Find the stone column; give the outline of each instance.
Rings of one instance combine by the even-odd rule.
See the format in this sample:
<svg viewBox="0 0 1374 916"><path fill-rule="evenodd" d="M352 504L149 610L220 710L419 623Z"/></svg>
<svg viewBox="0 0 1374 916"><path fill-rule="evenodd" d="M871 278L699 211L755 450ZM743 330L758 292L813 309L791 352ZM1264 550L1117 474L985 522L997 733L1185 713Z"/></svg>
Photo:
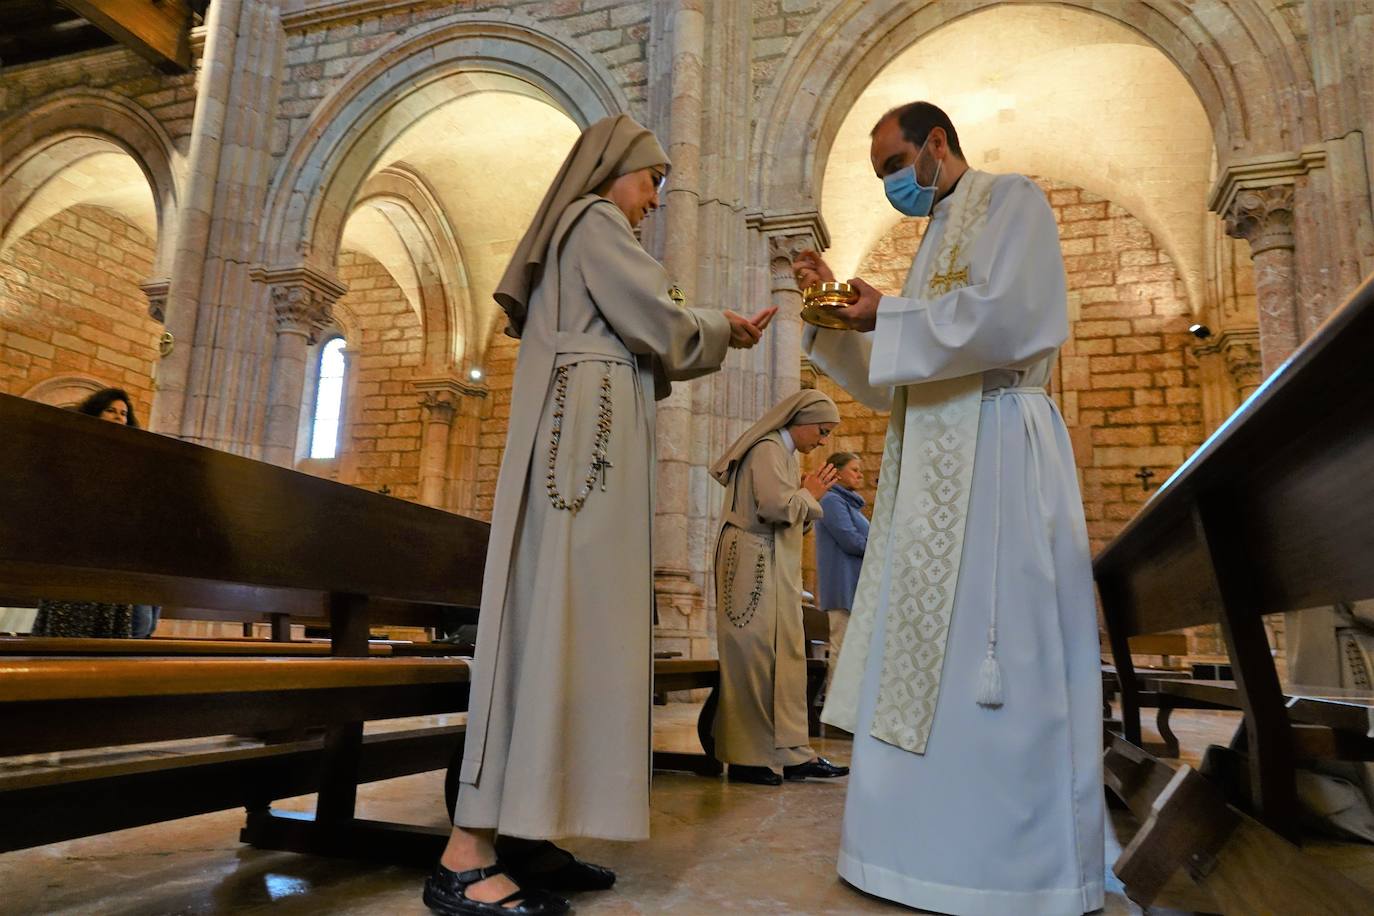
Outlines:
<svg viewBox="0 0 1374 916"><path fill-rule="evenodd" d="M1263 372L1267 377L1301 344L1303 334L1297 305L1293 225L1293 189L1290 184L1242 191L1236 195L1225 215L1226 233L1233 237L1246 239L1251 245L1258 310Z"/></svg>
<svg viewBox="0 0 1374 916"><path fill-rule="evenodd" d="M190 146L187 192L180 208L173 269L166 305L166 324L178 344L161 366L159 391L153 407L152 428L221 449L249 455L264 454L270 384L258 367L272 355L274 344L274 302L250 277L250 266L258 260L259 226L273 167L271 147L283 71L286 37L281 22L281 5L273 0L217 0L210 8Z"/></svg>
<svg viewBox="0 0 1374 916"><path fill-rule="evenodd" d="M422 422L420 465L420 485L419 502L440 509L446 505L448 484L447 471L449 460L449 439L457 406L444 392L428 391L421 396Z"/></svg>
<svg viewBox="0 0 1374 916"><path fill-rule="evenodd" d="M308 349L319 331L332 320L331 306L345 291L344 287L306 268L269 270L255 269L251 278L269 286L276 333L267 399L266 420L261 452L263 460L286 467L294 466L297 455L297 440L301 427L301 410L306 378Z"/></svg>
<svg viewBox="0 0 1374 916"><path fill-rule="evenodd" d="M674 166L665 194L661 233L662 259L671 281L682 289L689 304L696 305L699 288L698 235L700 226L702 101L705 28L704 0L672 0L668 7L671 94L667 102L668 130L668 154ZM702 590L692 581L690 535L694 384L678 383L670 397L656 406L657 491L653 534L655 589L661 620L668 617L701 615ZM689 646L671 645L674 649L691 651Z"/></svg>
<svg viewBox="0 0 1374 916"><path fill-rule="evenodd" d="M1193 347L1192 351L1199 364L1199 381L1205 430L1209 434L1217 429L1258 387L1262 379L1259 330L1251 328L1224 331L1217 337Z"/></svg>
<svg viewBox="0 0 1374 916"><path fill-rule="evenodd" d="M1241 401L1248 399L1257 389L1263 378L1260 335L1258 331L1227 331L1222 334L1219 346L1225 365Z"/></svg>
<svg viewBox="0 0 1374 916"><path fill-rule="evenodd" d="M440 377L431 379L419 379L412 383L415 390L420 393L422 428L421 436L419 501L426 505L448 510L453 510L454 454L452 445L455 420L463 410L464 399L484 398L488 392L484 386L449 377Z"/></svg>
<svg viewBox="0 0 1374 916"><path fill-rule="evenodd" d="M773 380L770 403L799 390L802 357L801 338L804 325L800 318L802 295L791 269L791 262L801 251L810 249L824 252L829 243L829 235L819 213L815 209L786 213L756 213L749 217L749 226L761 235L766 246L767 274L769 304L779 309L770 332L770 373Z"/></svg>

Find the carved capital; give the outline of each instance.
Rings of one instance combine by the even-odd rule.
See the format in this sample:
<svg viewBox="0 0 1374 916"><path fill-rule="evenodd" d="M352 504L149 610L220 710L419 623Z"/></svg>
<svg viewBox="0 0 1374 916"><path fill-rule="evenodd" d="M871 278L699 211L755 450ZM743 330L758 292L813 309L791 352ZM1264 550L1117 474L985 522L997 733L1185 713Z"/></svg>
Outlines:
<svg viewBox="0 0 1374 916"><path fill-rule="evenodd" d="M431 420L446 423L451 422L464 397L485 398L490 391L484 383L476 383L448 376L442 376L433 378L413 380L412 386L420 395L420 407Z"/></svg>
<svg viewBox="0 0 1374 916"><path fill-rule="evenodd" d="M269 286L278 334L302 334L310 343L314 343L318 332L333 321L332 306L348 289L333 279L303 266L271 268L256 267L249 273L252 278Z"/></svg>
<svg viewBox="0 0 1374 916"><path fill-rule="evenodd" d="M1257 330L1249 331L1229 331L1224 333L1219 343L1219 348L1225 364L1237 387L1243 392L1257 387L1262 379L1262 363L1259 334Z"/></svg>
<svg viewBox="0 0 1374 916"><path fill-rule="evenodd" d="M169 292L170 282L167 278L145 282L139 285L149 301L148 315L160 323L165 323L166 305Z"/></svg>
<svg viewBox="0 0 1374 916"><path fill-rule="evenodd" d="M278 283L271 286L271 296L278 333L295 333L305 335L310 343L315 342L318 332L331 321L328 301L316 291L306 286L292 283Z"/></svg>
<svg viewBox="0 0 1374 916"><path fill-rule="evenodd" d="M1228 236L1249 240L1254 255L1276 248L1292 249L1294 245L1293 227L1294 189L1292 185L1277 185L1266 188L1243 190L1236 194L1225 216L1225 226Z"/></svg>
<svg viewBox="0 0 1374 916"><path fill-rule="evenodd" d="M422 410L429 421L447 425L451 424L457 410L457 402L450 393L441 391L427 391L421 396L420 403Z"/></svg>
<svg viewBox="0 0 1374 916"><path fill-rule="evenodd" d="M797 285L791 269L792 260L801 252L808 249L823 250L829 243L828 232L819 213L813 210L782 212L757 212L749 215L746 221L748 226L764 234L767 239L772 292L797 291Z"/></svg>

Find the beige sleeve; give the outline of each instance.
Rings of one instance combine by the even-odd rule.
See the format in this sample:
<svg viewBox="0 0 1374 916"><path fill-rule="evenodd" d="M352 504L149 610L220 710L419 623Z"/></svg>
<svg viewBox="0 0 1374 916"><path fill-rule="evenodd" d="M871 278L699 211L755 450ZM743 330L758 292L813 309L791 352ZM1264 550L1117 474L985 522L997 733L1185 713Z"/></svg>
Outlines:
<svg viewBox="0 0 1374 916"><path fill-rule="evenodd" d="M757 518L764 523L782 527L807 524L822 516L823 512L817 500L794 477L783 445L766 438L753 448L746 457L743 471L750 474Z"/></svg>
<svg viewBox="0 0 1374 916"><path fill-rule="evenodd" d="M612 211L613 204L593 204L582 218L583 225L570 235L567 243L584 284L604 319L633 354L654 356L668 380L685 380L717 370L726 356L730 335L729 324L723 313L707 310L681 308L668 297L669 282L664 267L644 250L617 213Z"/></svg>

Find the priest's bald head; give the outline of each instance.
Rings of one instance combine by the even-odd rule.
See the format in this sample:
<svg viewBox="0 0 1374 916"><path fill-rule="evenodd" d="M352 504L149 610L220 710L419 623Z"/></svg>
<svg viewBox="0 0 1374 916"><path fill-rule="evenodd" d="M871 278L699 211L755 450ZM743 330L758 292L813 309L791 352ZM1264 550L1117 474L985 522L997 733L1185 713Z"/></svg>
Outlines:
<svg viewBox="0 0 1374 916"><path fill-rule="evenodd" d="M876 176L883 181L889 201L898 211L910 216L928 216L936 201L948 193L967 169L957 132L948 114L929 102L917 101L892 109L883 115L872 130L870 157Z"/></svg>

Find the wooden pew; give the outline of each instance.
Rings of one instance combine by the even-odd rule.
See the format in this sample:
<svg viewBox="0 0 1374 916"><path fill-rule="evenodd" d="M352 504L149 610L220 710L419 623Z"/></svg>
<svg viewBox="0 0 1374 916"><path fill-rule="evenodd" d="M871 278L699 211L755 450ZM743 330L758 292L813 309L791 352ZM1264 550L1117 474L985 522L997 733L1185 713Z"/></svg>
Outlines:
<svg viewBox="0 0 1374 916"><path fill-rule="evenodd" d="M264 656L287 657L327 657L331 655L331 647L328 643L310 642L288 642L246 639L237 640L156 638L142 639L111 638L20 637L0 637L0 657L19 656L140 656L165 657ZM368 646L368 655L374 657L389 657L393 654L391 645L373 643Z"/></svg>
<svg viewBox="0 0 1374 916"><path fill-rule="evenodd" d="M289 731L304 725L339 727L363 720L460 712L467 708L468 669L461 659L243 658L17 658L0 659L0 756L118 747L252 730ZM322 738L267 745L219 748L167 756L130 754L128 760L56 768L13 765L0 778L0 852L238 806L250 810L249 834L274 829L276 817L267 807L273 800L319 791L325 756ZM376 734L365 739L358 761L358 781L370 781L450 766L462 747L462 725ZM447 837L390 828L386 832L432 850ZM423 857L413 843L401 861Z"/></svg>
<svg viewBox="0 0 1374 916"><path fill-rule="evenodd" d="M480 522L191 444L0 394L0 427L7 437L0 460L0 562L0 594L36 601L43 598L152 604L213 610L229 619L256 620L272 613L323 619L331 629L330 655L338 659L366 657L371 624L434 624L445 610L477 607L489 526ZM318 805L313 820L257 811L243 838L265 848L386 858L416 839L436 849L425 831L398 827L375 828L353 818L363 747L363 718L330 721L319 755ZM238 730L260 730L267 711L253 707ZM394 660L379 658L357 663L382 666ZM302 659L291 662L305 666L322 660ZM181 664L225 664L204 659Z"/></svg>
<svg viewBox="0 0 1374 916"><path fill-rule="evenodd" d="M332 648L327 640L297 641L281 641L252 638L219 639L154 637L149 639L40 637L20 636L16 637L0 637L0 656L142 656L165 657L200 656L324 657L331 656ZM432 643L396 643L370 640L367 653L373 657L413 656L426 657L449 657L461 654L451 645Z"/></svg>
<svg viewBox="0 0 1374 916"><path fill-rule="evenodd" d="M1374 426L1368 408L1374 401L1374 375L1367 371L1374 350L1374 284L1372 277L1156 492L1132 522L1095 558L1094 569L1121 689L1125 738L1139 746L1142 685L1136 677L1129 645L1130 637L1219 622L1235 675L1235 700L1243 712L1254 817L1286 838L1297 839L1298 815L1294 768L1297 756L1293 714L1286 708L1263 622L1264 615L1374 597L1374 473ZM1187 681L1154 685L1184 701Z"/></svg>

